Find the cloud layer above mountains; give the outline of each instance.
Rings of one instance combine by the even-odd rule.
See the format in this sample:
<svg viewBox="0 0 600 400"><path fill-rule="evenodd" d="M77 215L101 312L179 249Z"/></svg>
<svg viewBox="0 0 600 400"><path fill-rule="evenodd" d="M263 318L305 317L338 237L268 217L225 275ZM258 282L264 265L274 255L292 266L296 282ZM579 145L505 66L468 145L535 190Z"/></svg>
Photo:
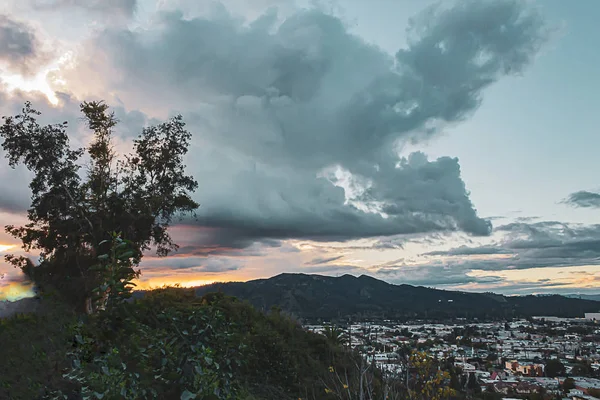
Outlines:
<svg viewBox="0 0 600 400"><path fill-rule="evenodd" d="M208 16L188 18L175 11L157 13L149 26L134 30L112 27L102 30L86 42L78 55L76 68L63 72L76 97L103 96L150 116L163 116L175 111L183 113L195 138L189 165L200 183L200 225L227 229L237 236L255 238L304 238L334 240L413 233L460 230L474 235L490 235L491 224L477 215L461 176L458 159L446 157L431 161L421 152L400 159L398 152L404 145L432 138L448 124L461 122L478 108L486 88L505 75L521 73L533 59L548 34L540 16L517 1L484 2L470 1L426 9L410 23L407 46L391 55L353 35L343 21L318 9L300 10L282 19L273 8L251 22L235 18L222 9Z"/></svg>
<svg viewBox="0 0 600 400"><path fill-rule="evenodd" d="M405 45L399 38L398 51L391 55L353 33L345 21L318 8L281 12L272 6L250 21L230 14L225 7L215 7L199 16L178 10L177 1L150 14L151 19L123 25L96 25L81 42L72 44L72 58L51 75L61 80L61 107L53 108L37 100L47 122L72 121L76 144L85 144L85 134L77 126L77 101L100 97L113 106L121 122L118 132L121 141L130 140L145 125L181 112L194 138L187 167L200 183L197 199L201 204L197 221L185 221L184 231L195 230L195 243L187 243L182 253L198 258L257 251L252 243L274 248L284 239L331 241L460 231L472 236L489 236L492 232L491 221L478 215L462 177L459 160L450 156L431 159L419 151L400 157L401 150L436 138L447 127L468 119L484 100L486 89L504 77L524 73L548 38L549 28L535 9L517 0L471 1L441 2L410 19ZM0 18L0 60L15 66L36 55L36 32L7 15ZM104 16L116 11L127 18L133 18L141 2L129 1L34 0L29 3L33 10L80 10ZM26 183L26 171L8 172L0 166L0 210L18 213L26 203L26 190L8 182L16 177ZM173 260L181 268L192 266L207 272L237 270L241 264ZM13 114L31 94L2 95L1 115ZM452 250L483 254L512 255L509 242L487 248ZM519 262L524 266L542 263L533 247ZM321 268L336 256L313 260ZM568 242L578 238L558 238Z"/></svg>
<svg viewBox="0 0 600 400"><path fill-rule="evenodd" d="M462 263L467 263L470 269L492 270L517 269L587 265L597 264L600 260L600 225L579 225L567 224L554 221L546 221L535 223L512 223L494 228L499 232L505 233L501 240L490 245L475 247L464 246L446 251L436 251L425 254L431 256L463 257ZM475 256L479 259L473 261L465 261L464 257Z"/></svg>

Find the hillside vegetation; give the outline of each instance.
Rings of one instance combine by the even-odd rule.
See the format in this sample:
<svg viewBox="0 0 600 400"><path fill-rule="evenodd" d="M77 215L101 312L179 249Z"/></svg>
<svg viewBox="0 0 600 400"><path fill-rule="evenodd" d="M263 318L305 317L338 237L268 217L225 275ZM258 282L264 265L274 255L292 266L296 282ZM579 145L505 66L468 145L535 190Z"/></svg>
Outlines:
<svg viewBox="0 0 600 400"><path fill-rule="evenodd" d="M80 400L146 399L185 400L388 399L437 400L455 397L451 374L441 370L440 362L422 353L407 354L407 385L385 376L351 349L344 349L340 335L308 333L290 316L330 319L350 316L392 318L430 317L434 318L510 316L548 309L548 315L578 314L597 310L597 302L558 298L514 300L498 296L439 291L405 285L393 286L366 276L333 278L285 274L269 280L215 285L198 289L164 288L132 296L141 260L152 249L162 257L179 248L169 233L173 218L193 214L200 205L191 198L198 185L184 164L191 137L180 115L142 130L128 155L117 155L114 149L113 131L118 121L104 102L82 102L81 111L92 135L87 148L74 149L70 147L66 123L42 126L36 121L40 114L27 102L19 115L5 118L0 130L1 145L11 167L24 166L31 172L31 200L25 226L5 226L6 232L21 242L23 250L39 254L37 263L21 254L7 255L5 260L23 271L35 284L42 298L36 313L15 315L0 321L0 399L23 400L47 399Z"/></svg>
<svg viewBox="0 0 600 400"><path fill-rule="evenodd" d="M322 336L305 332L300 325L276 310L261 313L248 304L220 295L208 295L198 299L191 290L165 288L148 293L143 299L130 301L135 278L140 275L139 264L145 253L154 249L159 257L179 248L170 235L172 218L193 214L199 205L191 197L199 184L186 171L184 160L191 138L180 115L162 123L144 128L133 144L131 154L120 155L115 152L113 134L118 121L105 102L94 101L80 104L83 120L92 134L87 148L71 149L66 122L43 126L38 123L39 113L27 102L19 115L4 118L0 130L2 148L11 167L25 166L33 177L29 185L32 195L25 226L5 226L6 232L21 242L23 250L39 253L38 263L20 254L4 256L7 262L20 269L34 282L42 298L36 313L17 315L0 320L0 399L22 400L43 399L271 399L326 398L326 379L332 371L347 370L347 392L358 389L358 385L350 384L358 357ZM376 390L375 381L371 376L369 390Z"/></svg>
<svg viewBox="0 0 600 400"><path fill-rule="evenodd" d="M266 310L275 305L299 318L309 321L320 320L329 321L337 319L369 320L378 319L404 320L418 318L440 319L471 318L498 319L533 316L583 317L585 312L596 312L600 310L600 302L557 296L504 296L485 293L472 293L442 290L406 285L394 285L365 275L358 277L347 275L336 277L313 275L284 273L269 279L262 279L246 282L217 283L197 288L198 295L214 291L218 291L247 300L257 308Z"/></svg>
<svg viewBox="0 0 600 400"><path fill-rule="evenodd" d="M37 314L20 315L0 321L0 398L17 400L48 399L323 399L335 398L325 391L333 370L350 374L349 381L355 381L357 356L321 335L307 332L297 323L276 309L264 314L246 303L220 294L210 294L198 299L190 289L165 288L149 292L144 298L89 316L72 312L60 302L52 298L45 298L46 308Z"/></svg>

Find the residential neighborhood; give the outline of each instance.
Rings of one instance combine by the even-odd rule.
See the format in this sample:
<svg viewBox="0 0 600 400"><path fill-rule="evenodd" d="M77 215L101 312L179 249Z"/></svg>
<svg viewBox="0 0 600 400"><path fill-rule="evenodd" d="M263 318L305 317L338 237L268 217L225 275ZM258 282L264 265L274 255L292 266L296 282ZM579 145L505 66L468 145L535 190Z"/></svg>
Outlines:
<svg viewBox="0 0 600 400"><path fill-rule="evenodd" d="M360 351L368 363L373 363L383 371L399 378L410 374L409 355L412 351L423 351L431 358L438 360L456 375L456 389L494 396L477 398L516 399L600 399L600 327L598 314L578 318L535 317L510 321L482 322L474 321L459 321L448 323L419 322L398 324L391 321L355 323L335 326L344 345ZM333 329L331 324L305 326L310 331L327 334Z"/></svg>

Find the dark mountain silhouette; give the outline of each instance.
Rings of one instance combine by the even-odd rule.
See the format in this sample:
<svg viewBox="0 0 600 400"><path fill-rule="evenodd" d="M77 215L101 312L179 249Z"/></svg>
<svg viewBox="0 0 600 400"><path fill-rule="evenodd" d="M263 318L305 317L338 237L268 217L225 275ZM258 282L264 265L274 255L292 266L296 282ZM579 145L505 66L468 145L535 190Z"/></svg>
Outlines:
<svg viewBox="0 0 600 400"><path fill-rule="evenodd" d="M259 309L268 310L275 306L297 317L307 320L326 320L352 318L357 319L393 319L398 320L420 318L431 319L462 318L484 318L488 319L512 317L543 316L574 317L583 317L584 312L595 312L600 310L600 303L595 301L569 298L557 295L533 296L504 296L491 293L472 293L442 290L406 285L395 285L364 275L358 277L347 275L336 277L316 275L284 273L271 278L240 282L216 283L196 288L196 292L198 296L211 292L220 292L246 300Z"/></svg>
<svg viewBox="0 0 600 400"><path fill-rule="evenodd" d="M16 301L12 302L4 300L5 301L0 301L0 318L5 318L15 314L28 313L34 312L38 311L40 303L39 299L35 298L26 298Z"/></svg>
<svg viewBox="0 0 600 400"><path fill-rule="evenodd" d="M357 277L350 275L334 277L318 275L284 273L271 278L240 282L216 283L195 288L197 297L212 292L219 292L246 300L261 310L268 311L273 307L278 307L290 314L305 321L332 320L370 320L389 319L393 320L477 318L490 319L537 316L583 317L585 312L600 312L600 302L587 299L572 298L558 295L505 296L492 293L474 293L442 290L404 284L395 285L364 275ZM37 311L37 299L24 299L14 303L0 302L0 318L16 313ZM144 297L144 291L133 292L133 299Z"/></svg>
<svg viewBox="0 0 600 400"><path fill-rule="evenodd" d="M600 301L600 294L566 294L565 297L581 299L587 300Z"/></svg>

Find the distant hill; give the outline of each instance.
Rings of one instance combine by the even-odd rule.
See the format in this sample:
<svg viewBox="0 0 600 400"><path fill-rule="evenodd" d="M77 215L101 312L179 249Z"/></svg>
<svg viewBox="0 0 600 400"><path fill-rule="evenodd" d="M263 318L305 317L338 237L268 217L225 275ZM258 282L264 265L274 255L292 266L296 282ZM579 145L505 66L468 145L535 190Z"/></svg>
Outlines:
<svg viewBox="0 0 600 400"><path fill-rule="evenodd" d="M334 277L318 275L284 273L271 278L240 282L216 283L195 288L196 297L212 292L220 292L246 300L259 309L267 311L276 306L290 314L307 321L346 319L362 320L391 319L395 320L472 318L489 319L536 316L583 317L585 312L600 312L600 296L580 295L565 296L555 295L504 296L492 293L478 293L451 291L408 285L395 285L364 275L357 277L350 275ZM0 318L21 312L35 311L38 303L33 299L24 299L14 303L0 302ZM133 299L144 297L144 291L133 292Z"/></svg>
<svg viewBox="0 0 600 400"><path fill-rule="evenodd" d="M316 275L284 273L271 278L240 282L216 283L196 288L197 296L212 292L220 292L247 300L256 307L263 310L268 310L276 306L297 317L307 320L326 320L351 318L358 319L394 319L398 320L420 318L434 319L457 318L484 318L488 319L512 317L522 317L539 315L565 317L583 317L585 312L600 312L600 303L592 300L577 299L556 295L532 296L504 296L491 293L472 293L442 290L406 285L395 285L364 275L358 277L347 275L336 277Z"/></svg>
<svg viewBox="0 0 600 400"><path fill-rule="evenodd" d="M39 309L39 300L35 298L25 298L14 302L6 301L0 301L0 318L5 318L15 314L35 312Z"/></svg>
<svg viewBox="0 0 600 400"><path fill-rule="evenodd" d="M566 294L568 295L563 295L566 297L580 299L596 301L600 301L600 294L591 294L593 295L585 294Z"/></svg>

